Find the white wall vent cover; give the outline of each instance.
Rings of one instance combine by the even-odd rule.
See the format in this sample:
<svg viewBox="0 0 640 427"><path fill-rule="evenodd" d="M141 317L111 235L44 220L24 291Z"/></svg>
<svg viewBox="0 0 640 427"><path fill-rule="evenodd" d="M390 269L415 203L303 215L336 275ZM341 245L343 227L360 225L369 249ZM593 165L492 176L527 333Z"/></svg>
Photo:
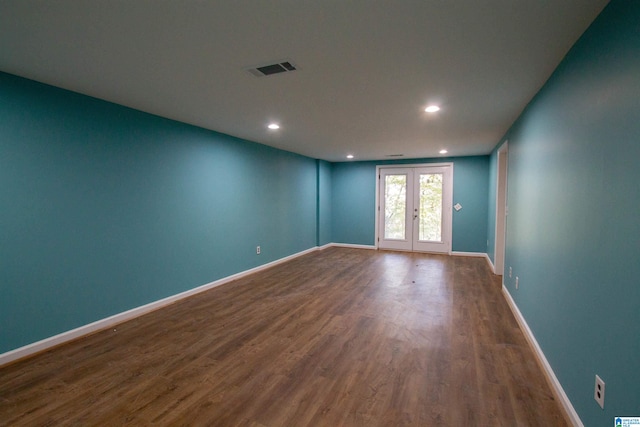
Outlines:
<svg viewBox="0 0 640 427"><path fill-rule="evenodd" d="M276 74L292 72L298 69L291 61L283 61L249 68L246 70L256 77L261 77L268 76Z"/></svg>

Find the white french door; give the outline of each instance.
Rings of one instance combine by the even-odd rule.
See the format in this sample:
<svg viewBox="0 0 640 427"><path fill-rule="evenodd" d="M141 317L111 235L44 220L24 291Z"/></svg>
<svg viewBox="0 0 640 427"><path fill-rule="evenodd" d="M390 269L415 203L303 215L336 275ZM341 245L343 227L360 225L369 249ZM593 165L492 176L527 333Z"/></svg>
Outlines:
<svg viewBox="0 0 640 427"><path fill-rule="evenodd" d="M439 164L414 167L380 167L378 177L378 247L382 249L390 249L410 251L448 253L451 251L452 189L452 164Z"/></svg>

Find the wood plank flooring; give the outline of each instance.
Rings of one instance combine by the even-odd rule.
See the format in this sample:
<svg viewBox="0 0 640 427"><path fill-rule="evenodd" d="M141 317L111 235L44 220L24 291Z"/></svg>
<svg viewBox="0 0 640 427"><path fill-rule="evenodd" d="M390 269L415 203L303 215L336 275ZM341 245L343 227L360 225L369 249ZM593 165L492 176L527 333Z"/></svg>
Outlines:
<svg viewBox="0 0 640 427"><path fill-rule="evenodd" d="M526 342L500 292L499 280L489 272L485 259L338 248L330 248L307 255L206 292L144 316L0 369L0 426L87 425L201 425L224 426L565 426L565 420Z"/></svg>

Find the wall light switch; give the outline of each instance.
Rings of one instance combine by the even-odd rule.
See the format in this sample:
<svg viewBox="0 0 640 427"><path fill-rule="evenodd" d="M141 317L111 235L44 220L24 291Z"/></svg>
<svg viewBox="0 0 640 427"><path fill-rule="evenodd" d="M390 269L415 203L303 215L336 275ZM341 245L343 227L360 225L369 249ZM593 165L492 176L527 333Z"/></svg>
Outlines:
<svg viewBox="0 0 640 427"><path fill-rule="evenodd" d="M457 212L458 211L462 209L462 205L461 205L458 203L457 202L454 206L454 208Z"/></svg>

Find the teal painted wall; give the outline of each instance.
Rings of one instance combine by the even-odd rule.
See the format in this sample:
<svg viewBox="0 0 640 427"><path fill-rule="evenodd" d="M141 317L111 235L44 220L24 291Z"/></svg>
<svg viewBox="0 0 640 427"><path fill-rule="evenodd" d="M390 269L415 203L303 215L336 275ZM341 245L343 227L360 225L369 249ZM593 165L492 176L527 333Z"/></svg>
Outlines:
<svg viewBox="0 0 640 427"><path fill-rule="evenodd" d="M0 75L0 353L5 352L77 327L316 246L317 234L317 162L308 158L165 119L2 73ZM322 240L326 239L328 218L323 217ZM322 165L323 183L327 184L327 164ZM256 256L255 245L262 245L262 255ZM327 210L327 201L322 199L323 215Z"/></svg>
<svg viewBox="0 0 640 427"><path fill-rule="evenodd" d="M318 160L318 232L317 245L322 246L332 242L332 189L331 185L332 175L332 166L329 162Z"/></svg>
<svg viewBox="0 0 640 427"><path fill-rule="evenodd" d="M460 203L463 208L459 211L453 211L452 244L452 251L487 253L487 223L486 219L488 214L487 200L489 188L489 156L477 156L450 159L454 162L454 177L453 204Z"/></svg>
<svg viewBox="0 0 640 427"><path fill-rule="evenodd" d="M363 245L374 245L375 235L375 163L361 162L352 162L348 163L333 163L332 168L332 205L333 209L332 222L332 238L334 243L358 244Z"/></svg>
<svg viewBox="0 0 640 427"><path fill-rule="evenodd" d="M613 417L619 415L636 416L640 415L640 264L640 201L638 160L640 152L640 1L613 0L583 35L507 134L509 144L508 205L506 268L513 266L514 278L505 277L505 284L525 318L573 405L586 426L612 425ZM593 399L595 373L606 382L605 410L601 409ZM520 280L519 290L513 286L516 274Z"/></svg>
<svg viewBox="0 0 640 427"><path fill-rule="evenodd" d="M460 203L464 209L453 213L453 232L452 247L453 251L486 253L487 221L487 206L489 175L489 156L472 157L423 159L409 159L400 161L352 162L334 163L332 178L333 212L332 232L333 230L333 242L340 243L375 245L375 209L376 165L406 164L454 162L454 178L453 203Z"/></svg>

